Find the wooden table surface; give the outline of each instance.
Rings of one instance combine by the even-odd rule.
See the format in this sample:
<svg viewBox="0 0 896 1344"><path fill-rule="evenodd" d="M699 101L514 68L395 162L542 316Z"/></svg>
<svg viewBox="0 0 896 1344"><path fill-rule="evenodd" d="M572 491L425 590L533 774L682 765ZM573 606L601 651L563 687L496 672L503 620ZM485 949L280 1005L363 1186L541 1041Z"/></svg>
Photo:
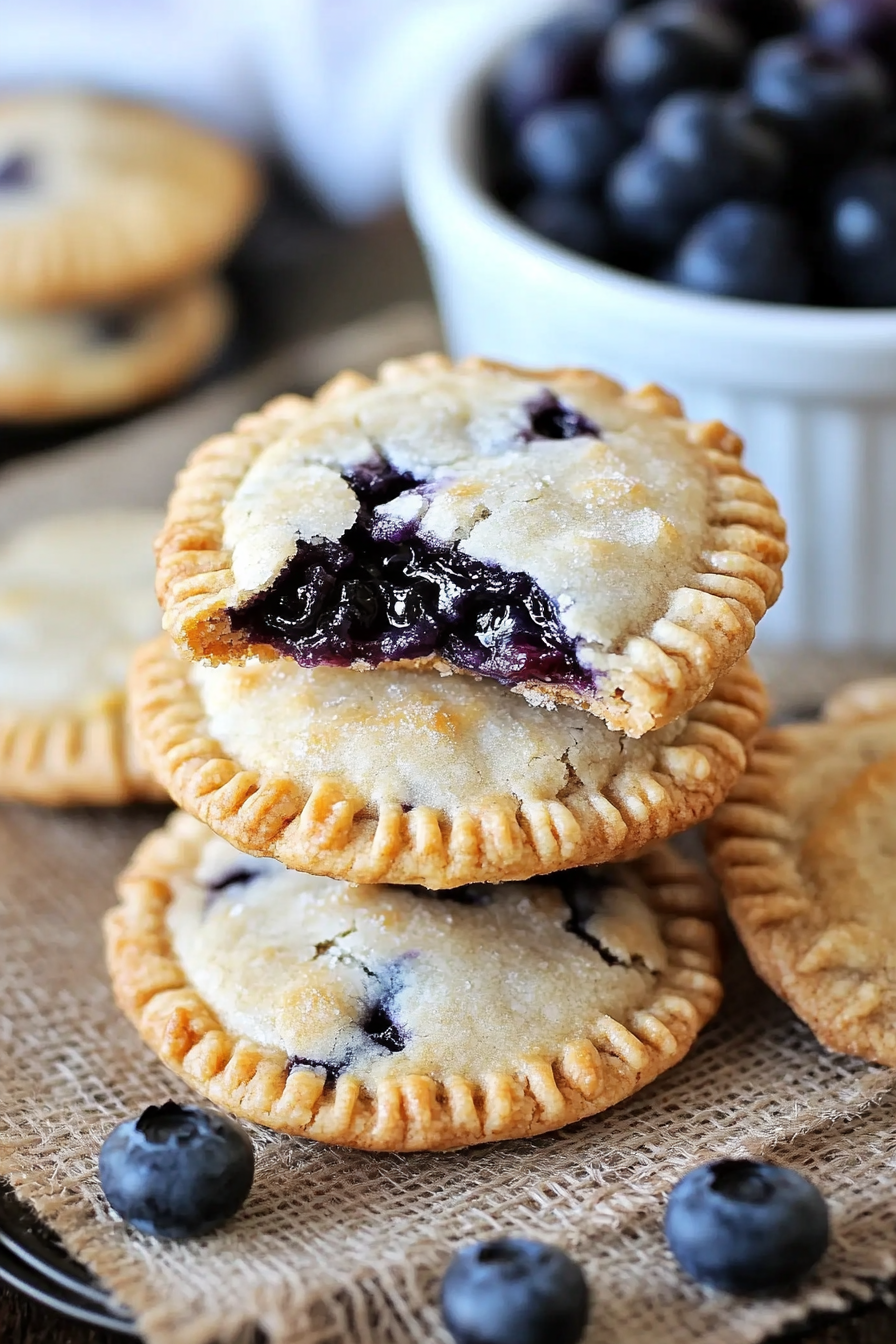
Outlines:
<svg viewBox="0 0 896 1344"><path fill-rule="evenodd" d="M306 268L297 261L291 283L277 284L277 324L284 335L331 328L392 301L429 296L422 261L406 223L398 217L353 235L334 235L332 243L322 243L317 233L313 241L313 267ZM0 1344L119 1344L122 1337L84 1327L35 1304L0 1283ZM896 1308L876 1307L799 1336L804 1344L893 1344L896 1339Z"/></svg>

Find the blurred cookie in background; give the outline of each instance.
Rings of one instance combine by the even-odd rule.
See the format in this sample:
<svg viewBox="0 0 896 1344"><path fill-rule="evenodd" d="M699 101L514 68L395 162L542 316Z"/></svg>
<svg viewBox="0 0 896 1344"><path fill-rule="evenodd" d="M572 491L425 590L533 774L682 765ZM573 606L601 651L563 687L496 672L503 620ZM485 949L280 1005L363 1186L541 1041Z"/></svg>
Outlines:
<svg viewBox="0 0 896 1344"><path fill-rule="evenodd" d="M229 255L256 212L261 200L261 177L251 158L233 144L159 110L102 96L79 93L40 93L0 98L0 309L80 307L120 302L215 267Z"/></svg>
<svg viewBox="0 0 896 1344"><path fill-rule="evenodd" d="M103 415L129 408L169 392L204 370L222 349L233 326L233 308L225 286L217 280L205 277L131 304L91 309L21 312L0 311L0 420L36 422Z"/></svg>

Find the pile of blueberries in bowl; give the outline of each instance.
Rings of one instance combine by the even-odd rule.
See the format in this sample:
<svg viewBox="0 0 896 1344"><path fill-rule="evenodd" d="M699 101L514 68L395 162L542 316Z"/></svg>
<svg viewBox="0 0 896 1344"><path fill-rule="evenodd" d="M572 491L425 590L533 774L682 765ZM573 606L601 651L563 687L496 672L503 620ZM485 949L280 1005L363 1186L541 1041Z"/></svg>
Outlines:
<svg viewBox="0 0 896 1344"><path fill-rule="evenodd" d="M529 228L558 245L596 260L707 294L758 301L848 307L896 307L896 0L613 0L585 0L577 10L556 17L519 39L494 72L486 105L486 172L490 191Z"/></svg>

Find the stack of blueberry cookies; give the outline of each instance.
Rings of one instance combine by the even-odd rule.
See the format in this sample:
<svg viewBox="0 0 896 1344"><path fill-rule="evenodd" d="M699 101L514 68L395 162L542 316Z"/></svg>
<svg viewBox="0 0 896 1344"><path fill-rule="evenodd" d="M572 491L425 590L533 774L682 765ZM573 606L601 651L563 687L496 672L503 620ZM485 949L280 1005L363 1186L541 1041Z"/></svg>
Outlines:
<svg viewBox="0 0 896 1344"><path fill-rule="evenodd" d="M311 399L284 396L200 448L179 478L158 543L158 588L167 633L140 649L131 676L132 727L148 767L182 809L137 850L107 924L108 959L119 1003L163 1061L214 1102L260 1124L323 1140L372 1149L435 1149L546 1132L617 1103L682 1058L721 1000L712 898L702 874L664 841L713 813L741 776L766 709L763 688L745 659L758 621L780 592L785 529L771 494L740 465L741 442L721 425L688 423L675 399L654 386L633 393L590 371L535 372L433 354L385 364L376 381L344 372Z"/></svg>
<svg viewBox="0 0 896 1344"><path fill-rule="evenodd" d="M210 274L234 246L258 206L261 182L253 164L237 147L155 109L108 98L74 93L8 95L0 100L0 419L27 422L110 414L166 393L203 369L221 348L231 326L231 307L223 286Z"/></svg>

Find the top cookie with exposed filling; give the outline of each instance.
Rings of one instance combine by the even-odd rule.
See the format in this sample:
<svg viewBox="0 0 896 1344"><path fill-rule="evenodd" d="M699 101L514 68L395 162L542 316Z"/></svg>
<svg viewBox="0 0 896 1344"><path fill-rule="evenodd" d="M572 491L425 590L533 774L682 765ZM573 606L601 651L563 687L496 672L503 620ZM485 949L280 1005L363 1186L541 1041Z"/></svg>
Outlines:
<svg viewBox="0 0 896 1344"><path fill-rule="evenodd" d="M779 593L785 531L773 498L739 463L740 442L721 426L686 422L675 399L654 388L632 395L597 374L567 369L539 374L473 360L454 365L439 355L385 365L377 381L343 374L313 399L283 398L196 453L173 496L160 546L159 590L171 634L192 656L215 661L287 655L304 666L333 665L361 670L402 663L495 679L539 705L572 704L635 736L669 722L703 698L717 678L747 650L758 619Z"/></svg>

